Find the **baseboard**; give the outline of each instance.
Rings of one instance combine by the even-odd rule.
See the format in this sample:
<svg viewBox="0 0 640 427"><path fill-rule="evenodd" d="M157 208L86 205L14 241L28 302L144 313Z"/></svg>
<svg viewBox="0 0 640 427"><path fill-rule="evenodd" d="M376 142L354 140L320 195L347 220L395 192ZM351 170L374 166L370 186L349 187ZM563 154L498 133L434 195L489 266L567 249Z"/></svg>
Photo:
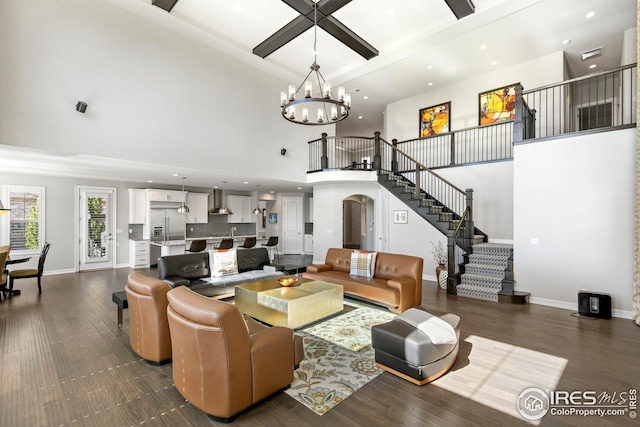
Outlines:
<svg viewBox="0 0 640 427"><path fill-rule="evenodd" d="M58 270L48 270L44 272L43 271L43 276L53 275L66 274L70 273L74 273L77 272L73 269L60 269Z"/></svg>
<svg viewBox="0 0 640 427"><path fill-rule="evenodd" d="M562 301L542 298L530 296L529 301L531 304L535 304L570 310L578 312L578 306L577 302L573 303ZM631 311L626 310L612 309L612 316L614 317L626 319L633 319Z"/></svg>

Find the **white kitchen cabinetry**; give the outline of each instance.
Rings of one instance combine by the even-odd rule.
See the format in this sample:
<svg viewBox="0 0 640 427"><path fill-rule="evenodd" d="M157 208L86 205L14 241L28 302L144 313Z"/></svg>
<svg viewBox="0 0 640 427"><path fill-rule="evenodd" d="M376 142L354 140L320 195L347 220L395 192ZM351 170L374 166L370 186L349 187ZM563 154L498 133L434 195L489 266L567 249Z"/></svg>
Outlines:
<svg viewBox="0 0 640 427"><path fill-rule="evenodd" d="M145 224L147 217L147 194L146 190L140 189L129 189L129 224Z"/></svg>
<svg viewBox="0 0 640 427"><path fill-rule="evenodd" d="M193 193L189 192L186 196L186 205L189 209L189 211L186 215L186 224L208 223L208 201L209 193Z"/></svg>
<svg viewBox="0 0 640 427"><path fill-rule="evenodd" d="M149 241L142 241L130 240L129 249L129 264L131 268L148 268L150 263L150 245Z"/></svg>
<svg viewBox="0 0 640 427"><path fill-rule="evenodd" d="M305 234L304 239L304 250L306 254L313 254L313 235L309 234Z"/></svg>
<svg viewBox="0 0 640 427"><path fill-rule="evenodd" d="M185 192L181 191L165 190L157 190L148 190L148 200L151 202L185 202Z"/></svg>
<svg viewBox="0 0 640 427"><path fill-rule="evenodd" d="M252 215L252 198L248 196L228 195L228 208L234 213L228 216L227 223L250 223L255 222L255 218Z"/></svg>

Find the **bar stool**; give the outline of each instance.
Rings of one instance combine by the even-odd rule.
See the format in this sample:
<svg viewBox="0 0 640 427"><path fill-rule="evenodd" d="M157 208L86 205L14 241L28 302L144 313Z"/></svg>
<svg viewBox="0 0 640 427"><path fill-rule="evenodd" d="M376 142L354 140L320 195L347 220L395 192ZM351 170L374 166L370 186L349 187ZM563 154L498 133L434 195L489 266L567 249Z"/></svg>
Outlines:
<svg viewBox="0 0 640 427"><path fill-rule="evenodd" d="M270 259L273 259L273 253L275 247L275 257L277 257L279 264L279 257L278 252L276 247L278 244L278 236L271 236L265 244L262 244L262 246L266 247L269 252L270 256Z"/></svg>
<svg viewBox="0 0 640 427"><path fill-rule="evenodd" d="M226 238L228 239L223 239L220 243L218 247L217 247L214 249L221 250L225 250L233 248L234 241L230 238Z"/></svg>
<svg viewBox="0 0 640 427"><path fill-rule="evenodd" d="M206 240L202 239L198 239L200 240L194 240L192 241L190 246L186 251L191 253L195 253L200 252L206 249Z"/></svg>
<svg viewBox="0 0 640 427"><path fill-rule="evenodd" d="M241 245L237 247L242 248L246 248L244 249L253 248L256 244L256 237L246 237L244 243Z"/></svg>

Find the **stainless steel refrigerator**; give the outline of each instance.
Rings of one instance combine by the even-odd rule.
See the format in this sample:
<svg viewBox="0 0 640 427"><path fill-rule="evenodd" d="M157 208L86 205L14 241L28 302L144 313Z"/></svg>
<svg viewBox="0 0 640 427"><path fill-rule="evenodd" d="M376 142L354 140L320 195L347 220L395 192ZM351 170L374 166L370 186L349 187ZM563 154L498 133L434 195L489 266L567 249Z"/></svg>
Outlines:
<svg viewBox="0 0 640 427"><path fill-rule="evenodd" d="M178 203L159 203L151 205L150 214L150 224L151 230L150 240L155 241L185 240L186 215L183 213L178 213L178 207L182 204Z"/></svg>

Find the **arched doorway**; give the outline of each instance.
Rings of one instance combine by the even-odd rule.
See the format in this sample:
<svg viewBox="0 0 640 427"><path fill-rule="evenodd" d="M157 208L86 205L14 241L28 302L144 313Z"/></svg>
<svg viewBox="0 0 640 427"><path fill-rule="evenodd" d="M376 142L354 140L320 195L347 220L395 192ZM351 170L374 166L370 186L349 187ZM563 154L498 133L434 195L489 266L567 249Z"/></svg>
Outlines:
<svg viewBox="0 0 640 427"><path fill-rule="evenodd" d="M344 248L367 250L375 250L375 245L374 208L374 201L370 197L363 195L352 195L343 199L343 237L342 242Z"/></svg>

